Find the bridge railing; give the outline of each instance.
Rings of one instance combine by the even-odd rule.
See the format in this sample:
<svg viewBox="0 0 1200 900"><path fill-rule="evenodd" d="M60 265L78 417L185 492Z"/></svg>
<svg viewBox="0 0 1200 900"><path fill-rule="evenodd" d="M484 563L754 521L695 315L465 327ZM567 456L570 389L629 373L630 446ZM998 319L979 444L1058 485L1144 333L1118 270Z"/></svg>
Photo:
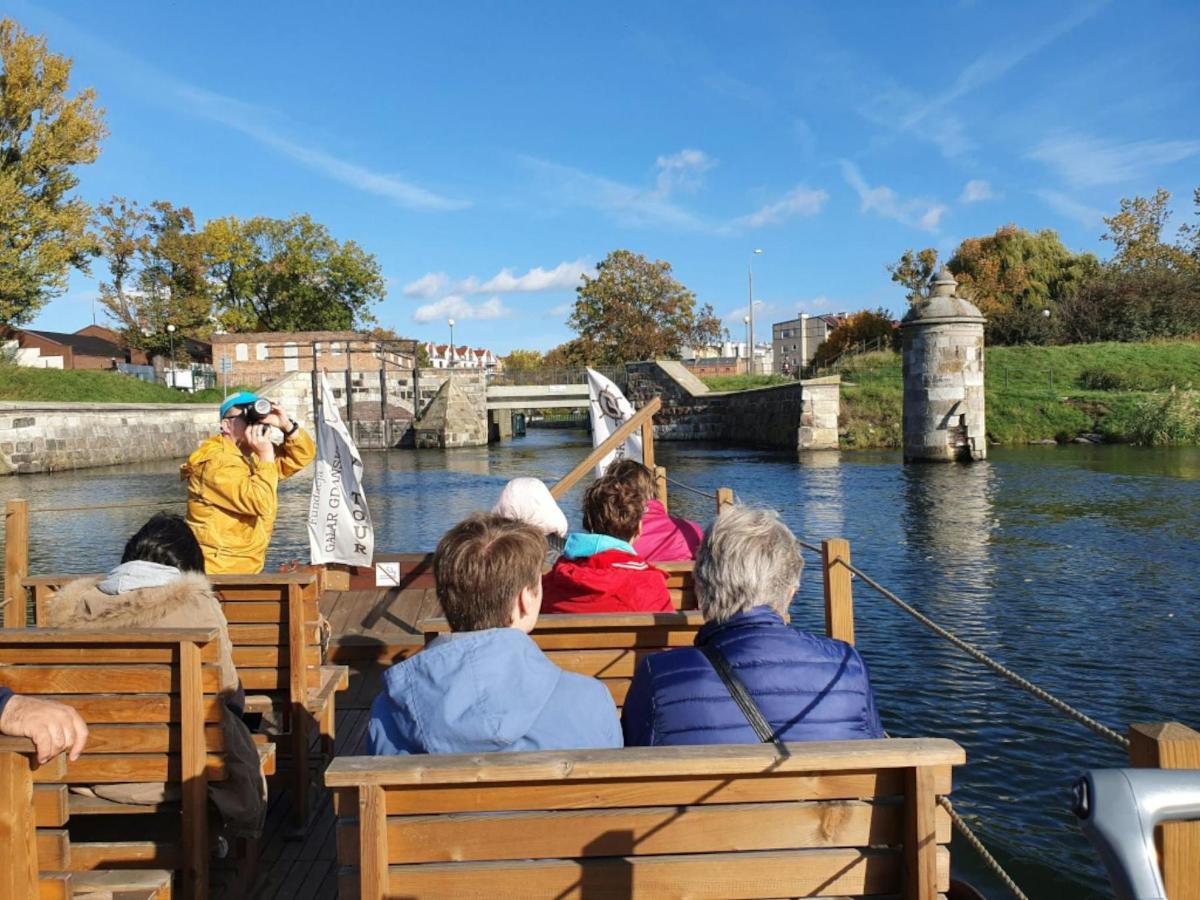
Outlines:
<svg viewBox="0 0 1200 900"><path fill-rule="evenodd" d="M493 375L489 380L490 385L526 386L560 384L587 384L587 371L585 367L556 368L509 371ZM625 365L593 366L594 370L606 376L624 390L627 382Z"/></svg>

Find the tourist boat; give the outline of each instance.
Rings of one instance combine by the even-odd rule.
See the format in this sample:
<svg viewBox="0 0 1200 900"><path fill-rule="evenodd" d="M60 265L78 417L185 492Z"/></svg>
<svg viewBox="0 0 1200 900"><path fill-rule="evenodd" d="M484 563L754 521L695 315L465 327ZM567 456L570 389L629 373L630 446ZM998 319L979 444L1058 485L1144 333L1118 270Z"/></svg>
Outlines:
<svg viewBox="0 0 1200 900"><path fill-rule="evenodd" d="M226 776L214 677L215 629L155 630L132 633L67 632L36 628L44 601L72 575L30 575L27 568L28 506L11 500L6 511L6 602L0 640L0 684L63 698L81 709L93 732L81 760L37 765L28 742L0 737L0 898L67 897L83 890L108 890L121 897L597 897L978 896L949 877L951 829L969 831L949 801L955 768L967 762L961 746L940 737L823 743L374 758L357 756L382 668L418 650L442 629L427 553L378 553L373 570L341 568L213 578L223 602L249 709L278 717L281 733L258 742L263 773L271 777L271 805L261 841L237 841L213 861L206 799L206 782ZM645 654L690 643L700 624L687 563L665 565L676 614L544 616L533 636L557 665L600 678L620 704L635 664ZM854 643L852 578L889 594L851 561L847 542L831 538L810 549L820 553L827 634ZM1200 769L1200 735L1179 725L1135 726L1126 741L1132 766ZM1195 824L1169 824L1162 832L1162 866L1171 900L1198 896L1200 847ZM72 792L75 785L142 779L177 784L178 794L150 808L101 801ZM553 487L558 497L584 476L599 458L639 428L665 502L667 478L653 460L653 400ZM317 611L332 624L332 641L323 653ZM996 670L1003 668L951 635L956 644ZM723 489L712 498L717 510L733 498Z"/></svg>

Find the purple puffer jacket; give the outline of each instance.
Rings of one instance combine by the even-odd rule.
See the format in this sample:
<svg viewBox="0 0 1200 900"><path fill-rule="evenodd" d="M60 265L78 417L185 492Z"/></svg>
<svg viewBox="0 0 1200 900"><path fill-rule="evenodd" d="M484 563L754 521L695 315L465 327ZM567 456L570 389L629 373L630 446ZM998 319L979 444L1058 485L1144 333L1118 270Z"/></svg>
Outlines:
<svg viewBox="0 0 1200 900"><path fill-rule="evenodd" d="M771 608L757 606L721 624L709 623L698 632L696 646L710 644L718 648L782 741L840 740L884 737L864 661L850 644L793 629ZM644 659L637 668L623 708L622 723L626 746L739 743L757 743L759 739L705 655L694 647L656 653Z"/></svg>

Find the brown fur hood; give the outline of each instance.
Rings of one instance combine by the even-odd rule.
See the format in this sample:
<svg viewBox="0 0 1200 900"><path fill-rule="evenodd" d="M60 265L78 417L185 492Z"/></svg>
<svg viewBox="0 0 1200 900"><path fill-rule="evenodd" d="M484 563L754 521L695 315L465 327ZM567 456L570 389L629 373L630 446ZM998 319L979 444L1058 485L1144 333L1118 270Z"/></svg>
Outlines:
<svg viewBox="0 0 1200 900"><path fill-rule="evenodd" d="M45 626L78 629L120 630L142 628L190 628L217 627L220 632L218 653L222 675L221 686L223 691L235 691L238 685L226 620L217 599L204 574L185 573L164 585L137 589L113 595L99 590L100 578L83 578L66 584L49 600L45 609Z"/></svg>

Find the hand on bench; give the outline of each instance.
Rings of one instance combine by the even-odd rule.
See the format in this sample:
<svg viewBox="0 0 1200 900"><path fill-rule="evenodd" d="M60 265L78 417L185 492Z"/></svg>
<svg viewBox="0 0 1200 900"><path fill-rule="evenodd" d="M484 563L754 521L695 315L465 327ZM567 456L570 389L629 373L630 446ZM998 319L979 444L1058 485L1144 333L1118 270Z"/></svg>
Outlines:
<svg viewBox="0 0 1200 900"><path fill-rule="evenodd" d="M88 727L73 707L55 702L17 694L11 697L0 715L0 733L16 737L26 737L32 740L36 746L39 763L45 763L62 752L69 750L71 762L77 760L85 747L88 737Z"/></svg>

